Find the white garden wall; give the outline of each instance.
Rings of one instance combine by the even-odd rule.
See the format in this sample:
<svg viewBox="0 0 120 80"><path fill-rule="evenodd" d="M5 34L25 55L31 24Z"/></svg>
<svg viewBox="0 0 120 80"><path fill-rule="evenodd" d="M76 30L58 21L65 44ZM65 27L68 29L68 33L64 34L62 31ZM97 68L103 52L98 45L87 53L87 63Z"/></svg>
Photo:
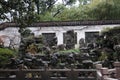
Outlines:
<svg viewBox="0 0 120 80"><path fill-rule="evenodd" d="M85 38L85 32L94 32L98 31L99 32L105 28L109 27L110 28L118 26L120 26L120 25L95 25L91 26L63 26L49 27L43 27L45 26L41 27L35 27L37 28L33 27L35 28L32 27L29 29L33 30L31 31L35 33L35 36L37 36L43 33L55 33L58 39L58 44L63 44L63 33L64 33L69 30L73 30L72 29L76 32L77 32L77 42L76 47L80 46L79 45L79 41L81 38ZM0 36L5 35L9 37L7 37L1 38L4 40L5 44L3 45L8 46L9 44L11 39L12 41L13 39L13 45L16 45L17 48L19 46L20 38L20 34L18 33L18 29L20 28L14 28L10 27L12 28L7 28L1 31L0 32Z"/></svg>

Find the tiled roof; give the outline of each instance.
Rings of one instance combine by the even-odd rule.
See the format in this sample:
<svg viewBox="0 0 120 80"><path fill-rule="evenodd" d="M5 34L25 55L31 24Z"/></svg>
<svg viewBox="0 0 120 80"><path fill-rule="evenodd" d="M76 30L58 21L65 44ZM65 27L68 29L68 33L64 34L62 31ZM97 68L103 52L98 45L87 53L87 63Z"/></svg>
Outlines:
<svg viewBox="0 0 120 80"><path fill-rule="evenodd" d="M80 20L82 21L47 21L34 23L28 26L31 27L50 27L55 26L56 27L69 26L81 26L84 25L82 26L86 25L90 25L88 26L95 25L108 25L112 24L110 25L115 24L120 24L120 20L105 20L91 21L93 20L84 21ZM18 27L20 26L16 23L11 22L7 22L5 23L1 23L0 25L0 29L3 29L7 27Z"/></svg>

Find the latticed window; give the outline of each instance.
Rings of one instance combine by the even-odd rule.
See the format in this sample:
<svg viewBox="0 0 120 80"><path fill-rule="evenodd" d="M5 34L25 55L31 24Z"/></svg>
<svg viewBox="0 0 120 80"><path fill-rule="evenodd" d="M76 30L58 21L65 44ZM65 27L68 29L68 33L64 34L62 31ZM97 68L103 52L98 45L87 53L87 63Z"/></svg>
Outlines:
<svg viewBox="0 0 120 80"><path fill-rule="evenodd" d="M66 41L67 37L66 39L67 34L65 33L63 33L63 43L66 44ZM77 32L75 32L74 37L74 43L77 44Z"/></svg>
<svg viewBox="0 0 120 80"><path fill-rule="evenodd" d="M99 34L99 32L85 32L85 42L88 43L95 42L96 36L100 35Z"/></svg>
<svg viewBox="0 0 120 80"><path fill-rule="evenodd" d="M56 35L55 33L42 33L42 35L44 39L44 41L46 44L47 45L51 47L54 42L52 42L54 38Z"/></svg>

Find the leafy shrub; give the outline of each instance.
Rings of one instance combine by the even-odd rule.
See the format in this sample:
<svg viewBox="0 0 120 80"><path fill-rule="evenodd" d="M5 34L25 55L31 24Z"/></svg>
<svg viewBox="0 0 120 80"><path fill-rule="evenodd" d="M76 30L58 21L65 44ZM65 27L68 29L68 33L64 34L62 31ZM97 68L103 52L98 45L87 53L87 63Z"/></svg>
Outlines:
<svg viewBox="0 0 120 80"><path fill-rule="evenodd" d="M99 61L103 61L107 59L107 53L102 52L100 57L98 59Z"/></svg>
<svg viewBox="0 0 120 80"><path fill-rule="evenodd" d="M116 45L120 44L120 27L113 27L115 28L110 28L102 31L102 33L101 33L103 37L101 38L101 42L103 47L107 47L113 49L114 45Z"/></svg>
<svg viewBox="0 0 120 80"><path fill-rule="evenodd" d="M0 48L0 67L1 67L5 66L5 64L9 63L10 58L14 57L15 56L15 52L7 48Z"/></svg>

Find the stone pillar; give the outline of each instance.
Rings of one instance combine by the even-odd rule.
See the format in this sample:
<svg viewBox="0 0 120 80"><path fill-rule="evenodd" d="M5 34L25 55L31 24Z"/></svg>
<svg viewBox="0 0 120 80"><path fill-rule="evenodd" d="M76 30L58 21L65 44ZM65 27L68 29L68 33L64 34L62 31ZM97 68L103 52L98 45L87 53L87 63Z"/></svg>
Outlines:
<svg viewBox="0 0 120 80"><path fill-rule="evenodd" d="M96 64L96 69L99 70L102 68L102 64Z"/></svg>
<svg viewBox="0 0 120 80"><path fill-rule="evenodd" d="M50 79L49 74L48 65L49 64L45 63L44 71L42 73L42 80L49 80Z"/></svg>
<svg viewBox="0 0 120 80"><path fill-rule="evenodd" d="M116 78L119 79L120 79L120 62L114 62L114 66L116 70Z"/></svg>
<svg viewBox="0 0 120 80"><path fill-rule="evenodd" d="M21 68L20 70L16 72L16 76L17 80L25 80L25 74L22 70Z"/></svg>
<svg viewBox="0 0 120 80"><path fill-rule="evenodd" d="M61 31L57 31L56 34L58 41L57 45L58 43L58 45L63 44L63 32Z"/></svg>
<svg viewBox="0 0 120 80"><path fill-rule="evenodd" d="M109 76L108 77L109 72L108 74L108 68L101 68L102 80L106 80Z"/></svg>
<svg viewBox="0 0 120 80"><path fill-rule="evenodd" d="M85 32L82 30L78 31L77 32L77 44L79 48L79 41L81 38L85 39Z"/></svg>
<svg viewBox="0 0 120 80"><path fill-rule="evenodd" d="M95 64L95 68L97 69L97 78L98 80L102 80L102 76L101 72L102 64Z"/></svg>

